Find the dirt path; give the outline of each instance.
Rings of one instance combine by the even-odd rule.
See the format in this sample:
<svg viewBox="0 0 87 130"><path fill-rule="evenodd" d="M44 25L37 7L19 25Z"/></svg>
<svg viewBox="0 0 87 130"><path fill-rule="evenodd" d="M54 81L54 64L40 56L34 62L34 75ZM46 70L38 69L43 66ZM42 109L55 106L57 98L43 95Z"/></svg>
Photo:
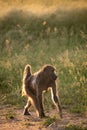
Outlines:
<svg viewBox="0 0 87 130"><path fill-rule="evenodd" d="M64 130L64 128L68 125L78 125L78 126L80 125L84 127L87 127L87 114L83 115L83 116L79 114L72 114L68 112L65 110L63 110L63 119L57 119L47 127L41 125L44 120L47 120L45 119L39 119L34 111L33 113L32 111L32 115L31 117L29 116L23 116L23 109L14 108L14 107L5 106L1 106L0 109L0 130L16 130L14 129L19 130ZM55 113L57 113L55 109L53 110L48 113L45 114L50 115L51 118L53 116L58 114Z"/></svg>

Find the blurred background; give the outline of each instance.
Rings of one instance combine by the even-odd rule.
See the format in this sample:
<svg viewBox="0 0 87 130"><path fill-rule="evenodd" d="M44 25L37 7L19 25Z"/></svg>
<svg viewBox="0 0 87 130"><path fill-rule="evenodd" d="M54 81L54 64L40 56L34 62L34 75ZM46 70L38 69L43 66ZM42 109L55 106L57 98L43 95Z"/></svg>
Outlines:
<svg viewBox="0 0 87 130"><path fill-rule="evenodd" d="M22 81L22 77L24 68L26 64L30 64L32 67L32 71L34 72L41 68L44 64L51 64L55 66L59 77L57 81L57 87L62 106L62 107L71 111L72 112L81 113L85 113L87 110L87 0L35 0L37 1L31 0L14 0L16 1L8 0L0 0L0 104L2 105L9 104L14 105L19 107L23 107L26 103L26 99L23 97L21 97ZM45 99L44 97L45 105L45 109L49 109L53 107L54 108L53 104L51 102L50 96L50 92L45 94Z"/></svg>

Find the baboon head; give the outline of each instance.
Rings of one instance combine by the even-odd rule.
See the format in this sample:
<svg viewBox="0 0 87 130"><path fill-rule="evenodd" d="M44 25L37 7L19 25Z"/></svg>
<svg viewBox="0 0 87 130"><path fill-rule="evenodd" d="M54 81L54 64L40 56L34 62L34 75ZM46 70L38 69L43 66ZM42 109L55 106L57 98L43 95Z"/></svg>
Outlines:
<svg viewBox="0 0 87 130"><path fill-rule="evenodd" d="M50 65L47 65L43 67L43 72L44 70L45 75L47 75L50 80L55 81L57 78L56 72L54 67Z"/></svg>

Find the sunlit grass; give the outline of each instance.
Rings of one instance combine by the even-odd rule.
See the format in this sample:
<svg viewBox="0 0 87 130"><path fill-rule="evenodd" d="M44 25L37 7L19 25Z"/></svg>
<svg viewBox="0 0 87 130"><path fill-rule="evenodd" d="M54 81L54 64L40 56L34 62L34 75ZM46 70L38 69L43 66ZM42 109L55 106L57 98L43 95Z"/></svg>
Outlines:
<svg viewBox="0 0 87 130"><path fill-rule="evenodd" d="M45 127L49 127L50 126L58 120L57 117L53 116L55 117L47 117L46 119L42 120L40 124L42 128L44 126Z"/></svg>
<svg viewBox="0 0 87 130"><path fill-rule="evenodd" d="M84 127L82 126L73 125L69 124L69 125L65 127L65 130L87 130L87 127L82 128Z"/></svg>

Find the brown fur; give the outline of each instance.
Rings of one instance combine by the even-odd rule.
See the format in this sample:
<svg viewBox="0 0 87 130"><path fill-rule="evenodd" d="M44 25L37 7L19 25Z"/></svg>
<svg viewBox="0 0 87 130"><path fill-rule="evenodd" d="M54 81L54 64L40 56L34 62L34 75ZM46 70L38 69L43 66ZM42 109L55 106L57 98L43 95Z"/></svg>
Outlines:
<svg viewBox="0 0 87 130"><path fill-rule="evenodd" d="M43 91L49 89L47 88L51 88L51 93L52 97L51 95L53 101L55 104L58 110L61 117L62 117L62 110L60 104L59 99L56 94L56 81L57 77L55 73L53 72L55 72L55 68L53 66L49 65L47 65L43 67L37 72L33 74L31 73L31 69L30 65L26 65L24 70L23 81L22 91L22 95L26 95L28 98L28 100L24 110L24 115L30 115L29 111L29 107L33 104L35 107L38 114L40 118L45 117L43 106L42 99L42 95Z"/></svg>

